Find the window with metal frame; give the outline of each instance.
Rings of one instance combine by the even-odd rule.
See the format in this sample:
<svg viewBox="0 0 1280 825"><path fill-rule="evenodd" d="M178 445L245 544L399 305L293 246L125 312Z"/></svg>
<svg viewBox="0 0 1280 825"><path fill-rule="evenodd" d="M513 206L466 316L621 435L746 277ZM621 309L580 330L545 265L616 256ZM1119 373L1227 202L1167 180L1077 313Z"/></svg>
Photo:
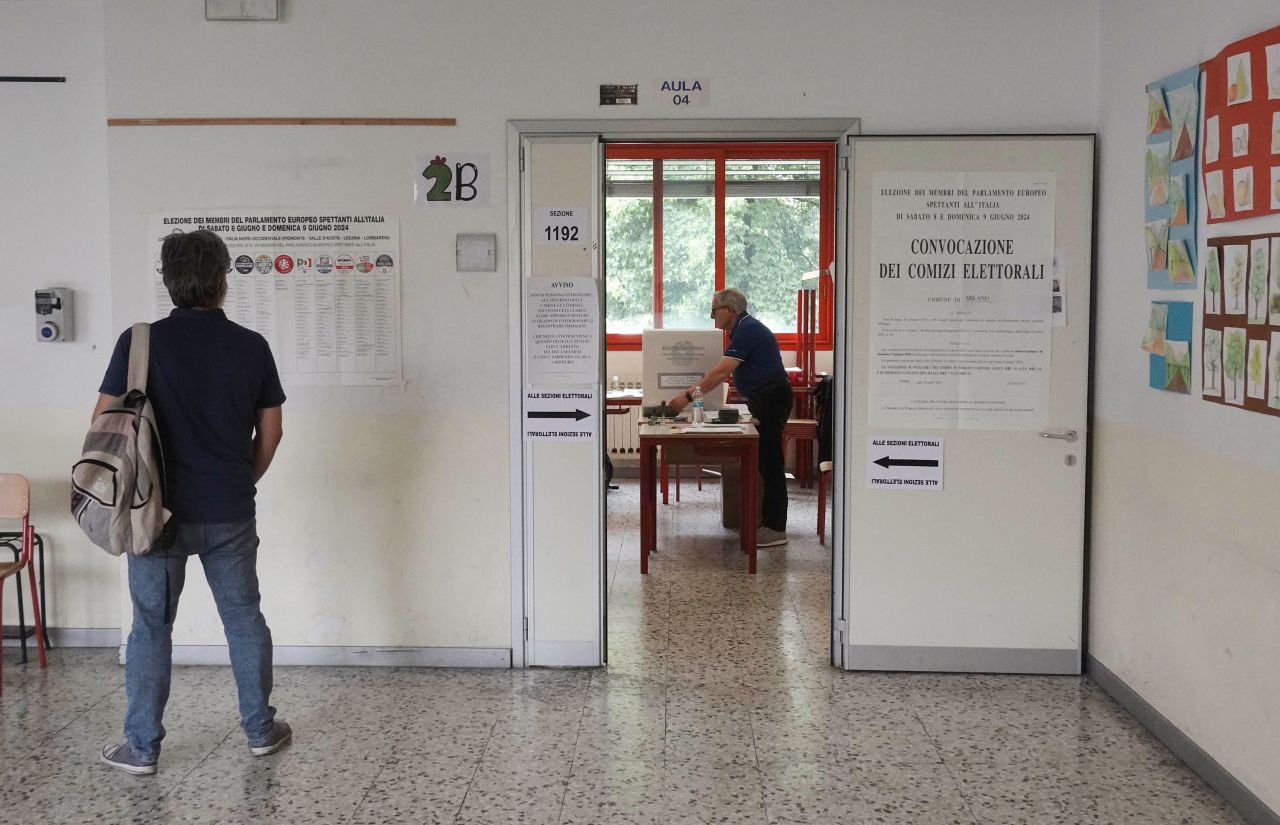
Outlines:
<svg viewBox="0 0 1280 825"><path fill-rule="evenodd" d="M834 256L834 194L835 146L828 143L608 144L605 151L605 247L606 331L609 350L638 350L644 328L713 328L708 311L713 291L727 287L741 288L748 298L750 311L774 331L783 349L796 348L797 290L828 283ZM819 289L816 347L830 350L833 337L832 289Z"/></svg>

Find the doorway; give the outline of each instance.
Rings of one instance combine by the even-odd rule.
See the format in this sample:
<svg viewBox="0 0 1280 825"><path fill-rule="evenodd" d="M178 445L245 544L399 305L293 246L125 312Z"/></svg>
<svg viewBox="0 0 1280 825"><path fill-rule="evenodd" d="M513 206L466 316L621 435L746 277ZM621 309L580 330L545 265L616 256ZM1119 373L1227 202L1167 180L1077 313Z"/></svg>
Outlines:
<svg viewBox="0 0 1280 825"><path fill-rule="evenodd" d="M682 169L686 180L671 180L686 189L676 190L680 200L697 200L695 189L710 193L720 206L711 205L712 222L725 221L724 212L745 207L745 203L729 203L730 183L723 177L717 181L713 170L718 166L726 172L739 166L730 161L743 160L739 174L745 177L766 169L769 158L731 157L732 146L741 146L744 153L754 150L767 151L780 143L804 143L808 149L825 142L830 164L835 162L834 144L857 123L851 120L789 121L712 121L562 122L512 122L509 129L509 157L513 180L509 192L509 208L512 216L520 216L510 224L511 256L513 338L523 340L523 302L526 286L524 279L534 275L530 256L532 241L531 213L536 197L530 197L530 165L536 167L540 163L535 145L541 135L560 144L574 140L589 142L601 140L608 146L619 144L652 144L660 142L677 143L664 147L674 153L685 152L685 158L659 158L664 161L698 161L697 157L688 157L687 153L705 150L701 142L716 142L720 157L704 155L703 159L712 161L703 168L711 172L709 181L700 182L690 179L695 172L686 163ZM513 547L521 547L521 553L513 554L512 571L513 636L518 639L524 637L523 649L519 650L513 644L513 666L522 666L542 663L528 653L539 645L536 615L529 621L537 609L529 582L539 580L539 569L549 569L547 563L555 564L548 556L565 552L565 548L539 545L535 527L530 524L530 491L539 484L541 469L530 466L531 458L519 426L512 423L512 452L514 463L523 469L512 477L512 502L521 506L521 518L513 518L512 533ZM712 259L713 275L706 283L696 285L696 290L702 293L701 301L707 301L713 288L722 283L734 261L734 241L723 231L729 224L721 223L719 238L713 242L716 251ZM589 597L601 605L595 638L600 641L597 661L574 661L573 664L602 664L605 658L604 609L606 543L602 531L599 546L595 549L601 559L599 589ZM521 420L526 385L521 352L512 355L512 375L522 377L512 382L511 401L514 423ZM649 310L666 322L671 314L678 318L681 311L678 289L661 298L651 292L646 295ZM742 185L765 185L754 194L741 188L732 195L761 200L769 184L761 179L750 183L744 179ZM596 388L602 398L613 374L606 365L606 358L602 357L599 383ZM834 593L840 588L840 576L830 576L826 587L832 593L831 606L842 602ZM593 218L603 241L604 206ZM828 234L826 261L830 261L836 232ZM597 253L602 269L607 248L606 243L602 248L582 251ZM563 461L556 461L555 475L561 481L565 477ZM600 452L605 450L605 427L598 431ZM576 171L581 172L588 164L588 153L584 153ZM834 530L832 536L838 558L838 530ZM656 178L660 187L668 181L665 173ZM704 203L689 211L696 213L700 207L705 215L708 204ZM602 192L605 188L603 174L597 178ZM665 205L672 201L660 196L659 204ZM638 346L631 351L638 364ZM822 262L822 248L819 242L818 261ZM650 187L656 181L650 170ZM651 290L655 282L651 275L649 285ZM582 472L592 472L584 463ZM599 488L603 497L604 485L600 483ZM656 258L661 264L667 256ZM578 646L575 651L585 650L585 646ZM774 194L780 195L774 182ZM791 160L783 156L774 160ZM584 633L589 628L577 628ZM821 201L822 191L816 195ZM617 334L628 334L624 329Z"/></svg>
<svg viewBox="0 0 1280 825"><path fill-rule="evenodd" d="M797 400L792 415L796 428L808 427L816 414L814 399L820 376L831 374L833 330L836 145L831 141L813 142L606 143L604 154L604 268L607 402L607 460L617 469L616 491L608 496L606 592L622 596L609 614L628 636L640 594L629 566L635 564L634 516L639 408L636 386L645 383L644 404L654 404L654 394L642 375L641 332L665 330L669 342L715 329L707 308L714 291L733 286L747 294L749 311L777 336ZM676 529L662 541L668 550L651 558L645 600L662 587L653 580L692 572L726 587L743 561L731 551L736 547L736 465L673 461L665 466L660 522ZM761 608L799 618L793 606L811 603L817 590L824 614L830 586L829 550L818 544L816 451L812 439L798 442L791 462L789 547L771 551L760 578L787 577L778 601L761 603ZM671 594L670 610L692 610L686 621L702 615L685 601L699 594L678 589ZM827 631L812 628L789 639L793 648L821 636L821 649L827 648ZM728 338L715 336L708 356L717 360ZM782 565L802 557L804 572L789 576ZM742 402L730 388L729 403Z"/></svg>

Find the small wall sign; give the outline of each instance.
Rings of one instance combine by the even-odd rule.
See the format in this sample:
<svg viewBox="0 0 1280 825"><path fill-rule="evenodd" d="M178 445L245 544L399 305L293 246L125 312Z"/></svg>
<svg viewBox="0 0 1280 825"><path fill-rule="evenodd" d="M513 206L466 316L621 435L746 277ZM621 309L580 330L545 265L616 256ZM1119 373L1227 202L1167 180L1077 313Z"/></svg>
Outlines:
<svg viewBox="0 0 1280 825"><path fill-rule="evenodd" d="M638 84L601 84L599 88L600 92L600 105L638 105Z"/></svg>
<svg viewBox="0 0 1280 825"><path fill-rule="evenodd" d="M659 107L680 109L692 107L706 107L709 103L709 81L705 78L669 78L655 81L655 99Z"/></svg>

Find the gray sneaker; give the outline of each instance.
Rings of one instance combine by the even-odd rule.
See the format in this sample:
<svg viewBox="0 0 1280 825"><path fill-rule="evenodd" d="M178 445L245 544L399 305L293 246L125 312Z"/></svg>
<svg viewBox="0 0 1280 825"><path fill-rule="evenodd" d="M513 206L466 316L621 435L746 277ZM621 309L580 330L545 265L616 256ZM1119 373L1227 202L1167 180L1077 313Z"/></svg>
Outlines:
<svg viewBox="0 0 1280 825"><path fill-rule="evenodd" d="M291 727L285 722L276 720L270 733L265 740L257 745L250 743L249 749L253 756L265 756L275 753L291 742L292 732Z"/></svg>
<svg viewBox="0 0 1280 825"><path fill-rule="evenodd" d="M151 775L157 773L157 760L153 759L149 761L141 759L127 742L109 743L103 747L100 758L101 762L111 767L132 775Z"/></svg>
<svg viewBox="0 0 1280 825"><path fill-rule="evenodd" d="M764 548L780 546L788 543L789 539L787 535L784 531L778 531L765 527L758 528L756 546L759 548Z"/></svg>

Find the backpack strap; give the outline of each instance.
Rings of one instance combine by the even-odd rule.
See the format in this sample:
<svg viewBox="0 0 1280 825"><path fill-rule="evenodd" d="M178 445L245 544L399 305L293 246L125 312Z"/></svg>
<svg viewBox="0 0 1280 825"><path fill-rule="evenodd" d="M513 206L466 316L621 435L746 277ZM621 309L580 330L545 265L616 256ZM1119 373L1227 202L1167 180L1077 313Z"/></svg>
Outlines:
<svg viewBox="0 0 1280 825"><path fill-rule="evenodd" d="M127 391L138 390L146 393L149 358L149 342L150 324L143 322L133 325L132 330L128 371Z"/></svg>

